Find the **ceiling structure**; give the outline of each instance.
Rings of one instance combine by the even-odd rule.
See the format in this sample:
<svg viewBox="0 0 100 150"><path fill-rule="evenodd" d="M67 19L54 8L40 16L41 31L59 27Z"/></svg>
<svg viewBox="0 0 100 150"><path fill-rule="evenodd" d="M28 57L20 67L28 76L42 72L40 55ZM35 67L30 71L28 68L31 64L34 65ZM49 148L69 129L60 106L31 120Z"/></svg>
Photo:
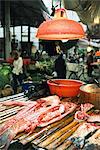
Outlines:
<svg viewBox="0 0 100 150"><path fill-rule="evenodd" d="M45 20L43 16L43 11L47 12L49 15L49 13L45 5L42 0L9 0L10 2L11 20L11 25L16 25L14 26L23 25L38 26ZM100 23L100 5L99 0L60 0L64 2L64 6L67 10L71 10L76 11L81 21L85 24L92 24L94 23L94 19L98 18ZM6 0L0 0L0 16L1 24L4 24L4 19L3 21L4 15L4 9L5 1L8 1ZM49 1L48 2L49 4Z"/></svg>
<svg viewBox="0 0 100 150"><path fill-rule="evenodd" d="M49 13L47 9L42 0L9 0L10 2L10 10L11 26L27 25L34 26L32 27L37 27L45 20L43 16L43 11L47 13ZM5 13L4 15L5 9L5 0L0 0L0 17L1 25L4 25L4 19Z"/></svg>
<svg viewBox="0 0 100 150"><path fill-rule="evenodd" d="M68 10L72 10L77 12L78 16L79 16L81 21L85 24L92 24L94 23L94 19L96 19L98 17L100 20L100 1L98 0L64 0L64 4L66 9Z"/></svg>
<svg viewBox="0 0 100 150"><path fill-rule="evenodd" d="M92 38L97 38L97 39L99 38L100 40L100 1L98 0L63 0L64 4L64 6L67 10L71 10L76 11L82 23L86 24L88 28L88 33L89 31L88 35Z"/></svg>

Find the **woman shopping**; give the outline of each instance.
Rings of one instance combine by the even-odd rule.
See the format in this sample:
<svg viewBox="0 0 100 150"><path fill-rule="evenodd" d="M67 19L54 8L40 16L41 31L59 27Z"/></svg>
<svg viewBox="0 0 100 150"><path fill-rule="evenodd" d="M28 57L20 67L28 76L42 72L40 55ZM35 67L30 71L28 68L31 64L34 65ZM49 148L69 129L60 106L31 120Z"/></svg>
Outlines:
<svg viewBox="0 0 100 150"><path fill-rule="evenodd" d="M22 57L20 57L19 53L16 51L14 54L13 68L12 73L13 80L13 84L14 94L18 93L17 92L17 88L19 84L20 86L22 84L23 74L23 62Z"/></svg>

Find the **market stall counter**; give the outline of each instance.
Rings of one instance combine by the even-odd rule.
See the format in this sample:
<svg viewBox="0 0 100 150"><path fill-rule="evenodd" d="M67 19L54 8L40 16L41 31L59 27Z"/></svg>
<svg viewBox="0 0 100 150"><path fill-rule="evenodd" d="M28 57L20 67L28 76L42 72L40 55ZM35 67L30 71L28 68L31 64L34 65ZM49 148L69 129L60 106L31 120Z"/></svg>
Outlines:
<svg viewBox="0 0 100 150"><path fill-rule="evenodd" d="M25 65L29 65L31 61L31 59L29 58L23 58L23 64ZM7 57L6 62L12 64L14 59L12 58L8 58Z"/></svg>
<svg viewBox="0 0 100 150"><path fill-rule="evenodd" d="M52 150L50 149L62 150L67 149L71 150L76 147L77 147L77 143L73 142L73 136L75 140L75 141L79 138L79 143L78 147L84 147L86 143L81 144L81 140L84 141L90 138L96 133L97 142L97 146L100 146L99 144L100 144L98 137L100 133L100 125L99 127L100 118L96 120L95 125L92 123L88 122L88 119L92 120L91 119L91 113L93 117L93 114L96 112L93 105L88 103L86 104L79 104L77 98L65 98L61 100L58 96L54 95L53 96L49 96L45 98L38 99L37 101L24 100L20 101L20 99L14 100L12 101L8 99L5 101L1 101L0 106L1 104L0 111L0 123L1 127L0 131L1 145L0 144L1 149L8 148L9 145L13 144L17 141L23 145L24 146L29 143L34 147L32 148L39 149L37 148L47 149ZM74 135L79 132L77 131L81 129L81 137L78 133L78 137ZM88 138L84 139L86 138L88 134ZM91 142L88 143L91 145ZM84 133L84 129L85 127L85 131ZM95 145L92 144L94 147ZM88 131L87 129L88 126Z"/></svg>

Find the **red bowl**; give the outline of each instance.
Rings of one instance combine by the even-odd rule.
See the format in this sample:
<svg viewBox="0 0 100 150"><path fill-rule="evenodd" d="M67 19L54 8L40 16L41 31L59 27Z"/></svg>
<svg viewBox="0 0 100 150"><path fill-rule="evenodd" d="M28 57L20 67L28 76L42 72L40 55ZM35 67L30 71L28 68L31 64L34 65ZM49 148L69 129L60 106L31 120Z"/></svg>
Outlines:
<svg viewBox="0 0 100 150"><path fill-rule="evenodd" d="M50 92L53 96L54 94L59 96L62 97L73 97L77 96L80 92L80 88L84 83L84 82L77 80L63 79L51 79L53 80L48 80L47 83L49 87L50 91Z"/></svg>

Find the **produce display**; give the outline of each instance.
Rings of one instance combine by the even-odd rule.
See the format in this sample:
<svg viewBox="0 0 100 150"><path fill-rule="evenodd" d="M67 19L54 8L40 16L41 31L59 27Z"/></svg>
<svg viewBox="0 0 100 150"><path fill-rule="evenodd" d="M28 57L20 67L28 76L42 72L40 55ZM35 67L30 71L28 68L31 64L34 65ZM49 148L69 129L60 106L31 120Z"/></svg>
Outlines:
<svg viewBox="0 0 100 150"><path fill-rule="evenodd" d="M6 65L1 65L0 70L0 87L4 87L6 84L10 84L10 79L11 71L11 67L9 65L5 64Z"/></svg>
<svg viewBox="0 0 100 150"><path fill-rule="evenodd" d="M55 59L49 59L45 60L37 61L35 65L36 68L39 69L40 73L42 71L43 72L47 72L48 74L52 74L52 73L54 69L54 63Z"/></svg>
<svg viewBox="0 0 100 150"><path fill-rule="evenodd" d="M17 139L24 145L30 142L31 142L35 148L35 146L39 148L45 148L49 150L53 149L60 150L68 149L70 150L77 149L90 150L91 144L93 148L96 148L100 146L100 115L100 111L94 111L94 105L89 103L80 104L76 103L72 103L70 99L68 98L61 100L58 96L54 95L53 96L49 96L44 98L37 99L36 101L32 101L28 100L27 101L21 100L17 98L15 100L10 98L6 101L4 101L0 102L0 141L1 139L0 148L2 150L7 150L12 140L17 140Z"/></svg>

